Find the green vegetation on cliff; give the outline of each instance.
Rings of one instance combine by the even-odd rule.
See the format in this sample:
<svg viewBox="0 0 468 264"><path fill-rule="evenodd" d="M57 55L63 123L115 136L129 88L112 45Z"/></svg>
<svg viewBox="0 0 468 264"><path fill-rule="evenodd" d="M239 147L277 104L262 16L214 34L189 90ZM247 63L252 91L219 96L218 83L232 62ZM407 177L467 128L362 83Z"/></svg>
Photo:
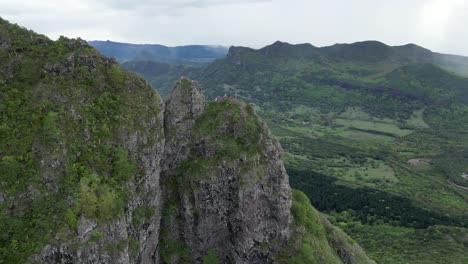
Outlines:
<svg viewBox="0 0 468 264"><path fill-rule="evenodd" d="M129 192L128 183L140 177L140 169L124 145L123 135L146 126L149 117L156 115L160 109L158 96L139 77L122 71L116 62L104 57L82 40L67 39L63 37L55 41L0 19L0 191L0 263L24 263L31 255L40 251L45 244L66 240L76 235L78 219L84 217L100 224L123 215ZM100 239L95 235L94 240Z"/></svg>
<svg viewBox="0 0 468 264"><path fill-rule="evenodd" d="M292 263L296 264L309 263L374 263L355 242L342 231L328 222L317 210L313 208L307 196L303 193L297 190L293 190L293 196L292 213L294 221L291 227L291 238L288 246L281 255L281 259L282 263Z"/></svg>
<svg viewBox="0 0 468 264"><path fill-rule="evenodd" d="M195 147L191 154L191 159L185 160L178 169L179 173L193 177L209 177L209 170L216 170L221 162L227 162L231 163L235 160L242 158L244 162L232 164L240 168L245 173L255 167L256 174L262 174L263 166L260 154L262 150L262 139L265 135L262 127L260 121L254 113L252 107L240 101L226 98L217 101L209 102L203 114L195 122L193 132L195 136L192 143L195 146L199 145L200 149ZM207 148L213 155L205 155L200 148ZM254 180L249 175L245 177L244 184Z"/></svg>

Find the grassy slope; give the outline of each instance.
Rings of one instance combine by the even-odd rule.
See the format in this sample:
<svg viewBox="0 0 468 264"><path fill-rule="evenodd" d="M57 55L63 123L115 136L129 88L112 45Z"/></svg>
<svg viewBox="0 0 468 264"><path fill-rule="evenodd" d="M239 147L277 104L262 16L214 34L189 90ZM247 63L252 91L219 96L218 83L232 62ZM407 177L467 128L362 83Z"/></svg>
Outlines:
<svg viewBox="0 0 468 264"><path fill-rule="evenodd" d="M362 245L373 259L378 259L381 264L416 263L420 264L427 263L444 263L463 264L468 262L468 257L466 253L466 248L468 241L468 230L463 228L440 226L432 226L426 229L414 229L403 227L398 227L385 224L368 225L346 220L341 223L342 228Z"/></svg>
<svg viewBox="0 0 468 264"><path fill-rule="evenodd" d="M309 263L342 263L343 260L348 261L352 260L352 263L375 263L369 259L359 245L338 228L334 226L319 213L316 209L312 207L309 200L305 194L297 190L293 190L293 198L292 211L294 219L291 229L292 233L289 245L281 255L280 263L292 263L296 264Z"/></svg>

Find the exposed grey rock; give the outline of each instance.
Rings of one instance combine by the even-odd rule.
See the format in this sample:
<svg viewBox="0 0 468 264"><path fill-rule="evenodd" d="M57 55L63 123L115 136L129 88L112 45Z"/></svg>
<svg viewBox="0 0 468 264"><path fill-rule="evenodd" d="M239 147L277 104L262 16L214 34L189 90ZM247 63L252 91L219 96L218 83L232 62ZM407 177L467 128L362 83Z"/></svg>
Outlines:
<svg viewBox="0 0 468 264"><path fill-rule="evenodd" d="M327 219L323 218L322 220L322 224L329 235L329 243L334 249L337 253L339 257L344 264L359 264L363 263L376 264L376 262L367 257L363 249L356 243L351 244L349 241L351 240L344 232L338 229L330 223Z"/></svg>
<svg viewBox="0 0 468 264"><path fill-rule="evenodd" d="M191 143L192 135L191 129L194 124L196 119L203 113L206 104L205 99L197 83L185 78L178 81L165 105L164 118L164 125L166 141L165 154L163 162L163 166L166 170L175 168L179 164L181 160L185 159L187 154L187 146Z"/></svg>
<svg viewBox="0 0 468 264"><path fill-rule="evenodd" d="M163 106L162 101L159 97L158 108L161 110L147 122L145 131L141 131L122 135L122 139L130 153L144 169L144 175L138 183L134 183L132 187L134 191L133 199L129 205L129 211L127 215L127 225L130 225L133 218L133 212L136 207L143 206L153 208L155 213L150 219L150 224L146 226L133 227L126 226L131 238L139 241L140 248L135 262L142 263L155 263L155 259L159 258L157 248L159 240L159 230L161 218L162 200L161 194L162 192L160 182L161 164L163 156L165 140L163 126ZM148 98L152 95L148 94ZM153 91L147 92L152 93Z"/></svg>
<svg viewBox="0 0 468 264"><path fill-rule="evenodd" d="M185 78L178 81L166 103L164 113L165 151L162 163L163 171L161 177L161 184L163 187L163 197L166 207L170 206L168 201L179 195L176 190L169 187L172 183L177 174L176 170L182 161L187 159L189 153L193 135L192 127L195 123L195 119L199 117L203 112L205 107L205 99L196 83ZM162 223L165 229L165 243L169 239L172 241L181 241L180 234L182 230L174 214L164 221ZM172 258L171 263L177 263L179 259L178 260L177 256Z"/></svg>
<svg viewBox="0 0 468 264"><path fill-rule="evenodd" d="M94 55L80 55L72 54L66 59L57 64L53 65L46 65L43 70L48 73L53 73L62 75L66 75L71 73L75 68L84 66L91 72L95 71L98 64L100 65L104 65L107 67L118 64L114 59L108 58L98 55L92 54Z"/></svg>
<svg viewBox="0 0 468 264"><path fill-rule="evenodd" d="M160 110L150 116L138 116L138 122L142 124L136 129L128 124L122 124L118 131L118 136L114 143L123 146L127 151L129 156L136 162L141 174L136 181L128 182L129 199L125 207L125 213L107 221L100 223L93 219L88 219L83 216L79 217L76 229L65 235L70 239L64 240L58 239L42 249L40 253L31 258L29 262L64 263L156 263L159 258L157 248L159 240L159 231L162 201L160 183L160 165L164 149L163 116L163 104L161 98L155 94L152 88L148 84L144 95L138 102ZM58 163L52 155L44 161L42 166L47 183L51 186L57 182L57 177L63 173L64 162ZM150 224L134 226L134 211L141 206L152 208L154 212L149 219ZM135 89L135 82L141 82L140 78L129 74L127 86L129 90ZM138 245L136 255L132 257L128 245L131 242ZM92 134L86 127L82 133L88 140ZM73 201L67 201L70 205ZM149 109L153 113L154 109ZM60 237L65 237L64 233Z"/></svg>
<svg viewBox="0 0 468 264"><path fill-rule="evenodd" d="M95 220L84 218L86 217L82 216L78 219L77 228L78 238L79 240L83 240L96 226L97 224Z"/></svg>
<svg viewBox="0 0 468 264"><path fill-rule="evenodd" d="M281 159L282 150L278 143L273 140L266 127L262 127L263 132L261 142L250 142L255 145L261 144L260 152L250 156L240 155L232 160L222 159L211 167L202 171L203 176L195 177L187 172L180 173L180 166L184 161L200 158L210 159L217 151L208 145L212 143L210 138L194 139L192 127L203 112L204 100L196 84L182 79L173 91L166 105L165 115L166 143L165 170L163 174L163 185L166 191L166 202L171 203L178 201L178 211L163 222L163 227L169 235L161 238L161 244L164 248L165 240L177 241L186 247L189 253L186 260L199 264L210 249L214 249L222 263L267 263L274 262L276 253L287 243L289 236L291 193L286 172ZM222 133L234 136L244 130L243 123L231 123L227 121L220 126ZM178 184L184 182L189 186L184 189L171 187L171 180L179 176ZM240 120L246 119L245 104L233 99L233 103L241 107ZM176 264L182 256L174 254L168 258L162 260Z"/></svg>

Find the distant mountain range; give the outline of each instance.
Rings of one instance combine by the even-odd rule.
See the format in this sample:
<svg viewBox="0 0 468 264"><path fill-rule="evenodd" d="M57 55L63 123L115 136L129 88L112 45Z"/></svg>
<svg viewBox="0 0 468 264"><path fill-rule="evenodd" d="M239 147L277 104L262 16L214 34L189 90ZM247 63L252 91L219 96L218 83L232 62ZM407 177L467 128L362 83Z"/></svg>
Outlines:
<svg viewBox="0 0 468 264"><path fill-rule="evenodd" d="M414 63L432 63L455 73L468 76L468 57L456 55L445 54L434 52L414 44L409 44L398 46L390 46L378 41L365 41L348 44L336 44L331 46L317 47L307 43L294 45L285 42L278 41L272 44L258 50L260 54L275 56L286 56L290 58L316 59L325 58L338 61L352 61L370 63L382 62L399 65ZM230 46L230 48L224 46L208 45L189 45L170 47L158 44L137 44L108 41L88 41L89 44L97 49L107 56L116 58L121 63L132 61L151 61L161 63L198 66L199 65L206 65L217 59L224 58L228 53L239 52L235 50L254 51L251 48Z"/></svg>
<svg viewBox="0 0 468 264"><path fill-rule="evenodd" d="M227 54L229 48L221 46L197 45L193 45L170 47L157 44L137 44L123 43L108 41L89 41L88 43L100 51L107 56L116 58L120 62L135 60L156 61L177 64L192 64L190 65L206 64L211 62L216 59L223 57Z"/></svg>
<svg viewBox="0 0 468 264"><path fill-rule="evenodd" d="M337 44L330 46L320 47L316 47L310 44L290 44L286 42L279 41L258 50L242 47L231 47L229 54L238 53L236 52L256 51L260 54L272 57L287 57L291 59L302 59L322 61L325 59L332 62L341 62L345 61L374 64L375 63L381 64L402 65L414 63L431 63L439 66L458 74L468 75L468 57L438 53L419 46L414 44L409 44L398 46L390 46L378 41L365 41L348 44Z"/></svg>

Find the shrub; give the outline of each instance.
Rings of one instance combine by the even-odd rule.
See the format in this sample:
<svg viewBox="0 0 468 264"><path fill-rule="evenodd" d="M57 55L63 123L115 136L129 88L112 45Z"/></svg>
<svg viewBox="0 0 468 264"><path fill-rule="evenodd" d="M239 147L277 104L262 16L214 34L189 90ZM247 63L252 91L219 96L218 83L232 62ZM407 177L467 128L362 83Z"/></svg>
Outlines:
<svg viewBox="0 0 468 264"><path fill-rule="evenodd" d="M95 218L97 209L98 201L98 199L96 195L94 186L91 186L88 178L84 177L80 180L79 195L79 197L77 205L78 209L79 212L83 215L88 218Z"/></svg>
<svg viewBox="0 0 468 264"><path fill-rule="evenodd" d="M76 215L71 208L68 208L65 214L65 219L67 223L71 229L75 229L77 225L77 217Z"/></svg>
<svg viewBox="0 0 468 264"><path fill-rule="evenodd" d="M215 250L216 249L210 248L208 251L207 255L203 257L203 264L219 264L220 262Z"/></svg>
<svg viewBox="0 0 468 264"><path fill-rule="evenodd" d="M132 223L135 227L144 224L148 224L151 218L154 214L155 210L153 208L146 206L141 206L143 207L139 207L134 210L133 215Z"/></svg>
<svg viewBox="0 0 468 264"><path fill-rule="evenodd" d="M114 155L113 170L113 177L119 182L125 182L130 180L136 171L136 164L133 162L129 161L127 152L124 148L120 148L115 151Z"/></svg>
<svg viewBox="0 0 468 264"><path fill-rule="evenodd" d="M48 143L54 143L58 141L59 139L60 131L57 125L57 123L58 113L51 111L46 114L43 120L43 128L42 126L44 138L47 144Z"/></svg>
<svg viewBox="0 0 468 264"><path fill-rule="evenodd" d="M115 191L111 189L106 186L103 186L99 196L97 205L98 213L99 220L104 221L111 219L122 212L122 202L120 198Z"/></svg>
<svg viewBox="0 0 468 264"><path fill-rule="evenodd" d="M1 159L0 164L0 181L3 182L8 183L6 184L11 185L15 183L19 175L21 167L18 161L12 156L5 156Z"/></svg>
<svg viewBox="0 0 468 264"><path fill-rule="evenodd" d="M132 259L133 257L133 259L137 257L140 249L140 242L137 240L133 239L129 239L128 244L129 252Z"/></svg>

